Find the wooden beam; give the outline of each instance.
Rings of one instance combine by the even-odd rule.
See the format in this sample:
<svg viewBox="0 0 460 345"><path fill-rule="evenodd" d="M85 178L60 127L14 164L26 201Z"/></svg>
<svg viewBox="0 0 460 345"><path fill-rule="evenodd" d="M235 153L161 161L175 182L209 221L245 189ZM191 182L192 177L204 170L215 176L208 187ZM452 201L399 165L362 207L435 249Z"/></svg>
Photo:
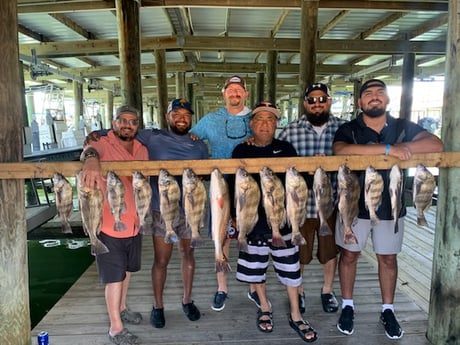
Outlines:
<svg viewBox="0 0 460 345"><path fill-rule="evenodd" d="M356 9L360 10L371 9L376 9L390 11L433 11L448 12L448 4L445 2L433 1L382 1L360 0L321 0L319 8L328 9ZM244 0L229 0L220 2L213 0L142 0L142 7L216 7L239 8L293 8L297 9L301 7L301 0L254 0L250 1ZM26 0L18 0L18 13L62 13L80 11L111 10L115 10L115 1L111 0L61 1L50 0L37 3Z"/></svg>
<svg viewBox="0 0 460 345"><path fill-rule="evenodd" d="M185 51L224 51L255 52L271 50L276 50L280 52L299 52L300 40L287 38L283 39L271 38L191 36L175 37L165 36L167 37L150 37L141 39L141 51L150 53L156 49L176 50L181 49ZM367 54L372 51L374 55L401 54L411 52L418 54L445 54L446 46L446 41L370 40L317 39L317 53L358 54ZM98 40L55 42L48 42L37 44L20 44L20 53L29 56L34 48L38 58L75 57L93 55L114 55L118 53L118 39L100 39Z"/></svg>
<svg viewBox="0 0 460 345"><path fill-rule="evenodd" d="M337 171L340 164L346 164L351 170L365 170L368 165L372 165L375 169L390 169L393 164L397 164L404 169L415 166L421 162L428 167L444 168L449 167L460 167L460 152L445 152L441 153L414 154L411 160L401 161L393 157L381 155L361 156L292 157L288 158L261 158L239 159L227 159L156 161L124 161L100 162L104 175L109 169L120 175L130 176L134 171L139 171L149 176L158 175L160 169L167 169L172 175L181 175L185 168L192 168L197 174L204 175L209 174L216 167L220 169L222 173L234 174L241 165L251 173L257 173L263 166L268 166L276 172L285 172L287 167L294 166L300 171L313 172L320 166L327 171ZM0 179L51 178L55 172L59 172L66 176L74 176L82 169L82 162L60 162L34 162L0 163Z"/></svg>

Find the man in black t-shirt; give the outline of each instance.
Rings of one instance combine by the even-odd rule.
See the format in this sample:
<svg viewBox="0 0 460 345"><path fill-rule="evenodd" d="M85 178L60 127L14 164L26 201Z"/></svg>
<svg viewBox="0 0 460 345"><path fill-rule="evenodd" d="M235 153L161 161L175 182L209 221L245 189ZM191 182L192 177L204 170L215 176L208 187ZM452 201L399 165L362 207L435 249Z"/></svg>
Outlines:
<svg viewBox="0 0 460 345"><path fill-rule="evenodd" d="M247 251L240 251L238 261L236 278L240 281L251 284L258 296L258 311L257 326L260 331L267 333L273 331L273 321L271 305L266 295L266 272L269 261L269 255L271 255L276 274L279 281L286 286L290 305L290 312L288 316L289 324L304 341L311 342L316 340L317 334L307 321L303 320L299 309L298 294L298 288L302 282L300 267L298 246L291 244L291 230L287 225L280 230L287 247L276 247L272 244L271 237L272 231L269 226L263 207L260 203L258 208L259 216L253 230L247 236L248 247ZM278 108L269 102L264 101L257 104L253 110L250 122L250 127L253 133L253 139L250 143L242 143L235 147L232 154L232 158L288 157L297 156L295 149L289 142L280 140L274 138L278 120L282 117ZM260 181L259 174L253 174L256 181Z"/></svg>

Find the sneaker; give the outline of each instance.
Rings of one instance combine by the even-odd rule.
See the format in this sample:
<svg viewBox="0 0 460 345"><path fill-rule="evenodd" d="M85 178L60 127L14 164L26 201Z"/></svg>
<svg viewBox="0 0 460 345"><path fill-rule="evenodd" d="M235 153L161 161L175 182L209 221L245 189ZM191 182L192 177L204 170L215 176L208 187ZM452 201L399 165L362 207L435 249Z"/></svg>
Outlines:
<svg viewBox="0 0 460 345"><path fill-rule="evenodd" d="M152 310L150 318L150 321L153 327L158 328L163 328L165 325L164 308L157 308L153 307Z"/></svg>
<svg viewBox="0 0 460 345"><path fill-rule="evenodd" d="M352 335L354 331L353 327L354 315L354 309L350 306L346 306L346 307L342 309L341 315L337 324L337 329L342 333L346 335Z"/></svg>
<svg viewBox="0 0 460 345"><path fill-rule="evenodd" d="M135 312L130 310L127 308L120 313L121 319L123 322L131 324L139 324L142 320L142 316L139 312Z"/></svg>
<svg viewBox="0 0 460 345"><path fill-rule="evenodd" d="M128 331L125 327L122 331L114 335L111 335L109 331L108 335L109 339L113 344L120 345L134 345L138 344L138 337Z"/></svg>
<svg viewBox="0 0 460 345"><path fill-rule="evenodd" d="M200 319L201 315L201 314L199 310L195 305L193 301L191 303L183 304L182 302L182 308L187 317L190 321L196 321Z"/></svg>
<svg viewBox="0 0 460 345"><path fill-rule="evenodd" d="M338 302L334 293L335 292L330 292L332 293L321 293L321 297L322 305L324 312L329 313L337 312L338 310Z"/></svg>
<svg viewBox="0 0 460 345"><path fill-rule="evenodd" d="M260 307L260 300L258 295L256 291L252 292L248 291L247 295L249 300L251 300L259 309Z"/></svg>
<svg viewBox="0 0 460 345"><path fill-rule="evenodd" d="M220 311L224 309L225 305L225 301L227 298L227 293L222 291L217 291L215 294L212 306L210 307L215 311Z"/></svg>
<svg viewBox="0 0 460 345"><path fill-rule="evenodd" d="M390 339L401 339L404 333L399 324L392 310L390 309L385 309L381 314L380 320L384 326L386 336Z"/></svg>
<svg viewBox="0 0 460 345"><path fill-rule="evenodd" d="M299 310L301 314L305 313L306 309L305 294L305 292L301 292L303 293L299 294Z"/></svg>

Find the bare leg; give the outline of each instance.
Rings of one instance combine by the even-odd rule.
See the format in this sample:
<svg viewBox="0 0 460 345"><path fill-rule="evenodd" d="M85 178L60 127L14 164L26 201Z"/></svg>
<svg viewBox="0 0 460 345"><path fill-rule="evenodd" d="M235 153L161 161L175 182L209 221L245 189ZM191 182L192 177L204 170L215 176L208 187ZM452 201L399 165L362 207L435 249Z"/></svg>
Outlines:
<svg viewBox="0 0 460 345"><path fill-rule="evenodd" d="M179 245L179 251L181 258L181 269L183 285L184 292L183 297L183 304L187 304L192 302L192 297L191 299L195 267L194 249L190 247L191 239L181 239Z"/></svg>
<svg viewBox="0 0 460 345"><path fill-rule="evenodd" d="M333 258L325 263L323 266L323 277L324 281L323 282L322 293L332 293L333 289L333 285L336 272L337 260L337 258Z"/></svg>
<svg viewBox="0 0 460 345"><path fill-rule="evenodd" d="M155 308L159 309L163 308L163 293L167 275L167 268L172 254L173 244L166 244L163 237L157 237L153 236L154 257L154 261L151 272L152 285L155 301Z"/></svg>
<svg viewBox="0 0 460 345"><path fill-rule="evenodd" d="M116 282L114 283L109 283L105 285L105 294L106 304L110 322L110 327L109 331L111 335L115 335L122 331L124 327L121 319L120 312L120 307L122 296L123 282Z"/></svg>

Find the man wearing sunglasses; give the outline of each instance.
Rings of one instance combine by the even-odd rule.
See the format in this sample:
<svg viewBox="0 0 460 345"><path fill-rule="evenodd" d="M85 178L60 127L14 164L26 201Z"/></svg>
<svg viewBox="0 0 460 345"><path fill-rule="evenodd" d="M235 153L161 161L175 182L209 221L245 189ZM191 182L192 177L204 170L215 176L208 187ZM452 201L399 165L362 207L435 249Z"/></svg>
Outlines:
<svg viewBox="0 0 460 345"><path fill-rule="evenodd" d="M204 116L191 130L192 133L201 139L207 141L210 147L212 159L220 159L231 158L233 149L239 144L245 141L251 134L249 123L251 115L251 110L245 104L249 94L247 90L245 80L240 77L235 75L227 79L222 89L222 95L225 101L225 106ZM226 272L217 272L217 282L218 286L212 302L211 308L216 311L220 311L224 309L228 293ZM224 243L224 252L227 257L229 256L230 238L227 238ZM233 186L230 185L231 199L233 194Z"/></svg>
<svg viewBox="0 0 460 345"><path fill-rule="evenodd" d="M175 160L208 159L208 150L206 144L200 140L193 140L189 135L194 112L190 103L184 97L170 101L165 118L169 129L143 129L138 131L136 138L141 143L147 147L149 160ZM151 176L150 181L152 189L152 201L151 205L152 215L152 226L143 234L152 233L154 253L154 261L152 267L152 284L155 300L150 317L151 325L156 328L165 328L165 321L163 295L167 274L167 268L172 254L173 243L164 243L165 226L160 215L160 206L158 184L158 176ZM182 301L182 308L187 318L191 321L196 321L200 319L201 313L192 300L192 291L195 267L194 250L191 246L191 230L185 226L185 217L182 208L179 219L175 224L175 230L179 239L178 245L181 256L183 292ZM99 136L104 136L108 132L104 131L93 132L88 136L88 140L98 140ZM182 187L182 176L175 177Z"/></svg>
<svg viewBox="0 0 460 345"><path fill-rule="evenodd" d="M313 83L306 90L303 103L305 112L300 118L290 123L280 132L278 139L285 140L293 145L299 156L328 156L333 154L332 147L335 132L345 121L334 116L330 112L332 101L329 87L322 83ZM337 312L338 308L338 303L333 290L333 284L336 272L338 250L333 233L335 228L336 216L336 210L332 212L327 221L332 234L324 236L319 236L320 223L318 217L318 213L312 188L312 176L307 174L306 179L309 186L307 205L307 213L305 222L300 231L308 244L300 246L300 257L301 269L303 273L304 267L313 260L313 245L316 236L318 241L316 255L323 268L323 284L320 294L323 310L328 313ZM302 285L299 289L299 302L301 311L305 312L305 295ZM334 197L336 193L336 179L330 174Z"/></svg>
<svg viewBox="0 0 460 345"><path fill-rule="evenodd" d="M134 195L131 178L127 176L119 176L124 186L125 192L126 211L120 217L127 228L122 231L117 231L114 226L115 222L106 197L104 201L102 223L99 238L108 248L110 252L96 255L96 262L100 280L105 286L105 297L110 323L108 334L110 341L116 344L125 344L129 345L138 343L138 338L124 327L124 323L139 324L142 319L141 314L128 309L126 303L128 288L132 272L139 271L141 266L141 245L142 237L139 233L139 222L134 201ZM135 108L125 105L117 109L115 118L112 122L112 129L101 140L89 142L85 147L81 156L83 164L79 188L100 189L106 194L106 184L101 174L100 161L148 160L148 151L135 137L138 130L139 118L139 112Z"/></svg>

